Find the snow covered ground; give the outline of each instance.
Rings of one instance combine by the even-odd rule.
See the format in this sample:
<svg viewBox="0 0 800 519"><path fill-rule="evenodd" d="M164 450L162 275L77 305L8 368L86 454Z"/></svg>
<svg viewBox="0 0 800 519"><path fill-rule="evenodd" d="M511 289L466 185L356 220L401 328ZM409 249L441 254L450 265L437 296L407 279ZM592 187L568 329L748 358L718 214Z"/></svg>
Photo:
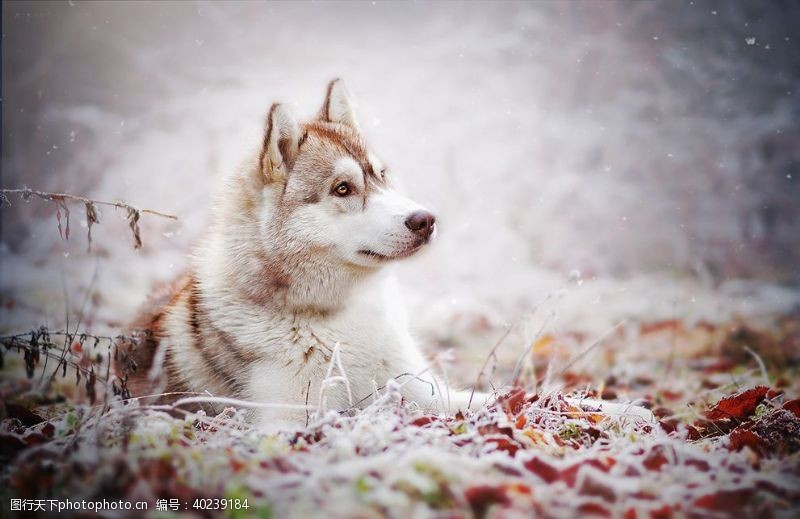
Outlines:
<svg viewBox="0 0 800 519"><path fill-rule="evenodd" d="M600 2L476 4L312 3L239 4L223 3L9 3L3 5L3 186L65 191L107 200L120 199L180 216L179 224L143 217L144 250L132 253L122 213L106 210L94 230L95 254L86 255L80 206L74 208L72 241L59 240L52 207L37 200L3 209L2 292L17 303L13 311L3 309L2 326L7 331L64 321L65 291L73 315L95 276L86 322L99 330L126 322L154 284L174 277L184 265L185 251L202 238L215 181L258 143L266 110L273 100L288 102L301 117L317 111L327 79L344 76L358 99L363 129L410 193L436 210L440 223L439 241L427 254L398 268L415 308L415 324L424 336L442 335L442 325L488 321L495 328L516 320L547 296L559 315L552 326L601 333L623 319L725 320L737 313L786 312L799 302L796 290L734 279L742 277L774 283L797 282L798 156L796 49L789 30L796 8L724 6L695 2L679 5Z"/></svg>

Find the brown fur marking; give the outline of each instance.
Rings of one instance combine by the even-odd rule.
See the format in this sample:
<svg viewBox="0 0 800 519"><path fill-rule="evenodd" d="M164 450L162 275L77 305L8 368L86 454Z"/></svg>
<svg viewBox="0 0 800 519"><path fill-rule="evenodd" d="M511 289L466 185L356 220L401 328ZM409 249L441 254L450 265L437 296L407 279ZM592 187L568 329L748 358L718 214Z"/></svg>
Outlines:
<svg viewBox="0 0 800 519"><path fill-rule="evenodd" d="M220 358L227 350L232 349L232 344L214 340L205 333L206 328L214 329L202 306L202 302L199 298L200 292L197 281L193 280L188 289L188 297L187 302L189 314L189 321L192 337L192 344L199 353L208 367L211 377L221 379L223 384L234 390L236 393L240 393L242 389L235 376L226 369L224 362L220 362ZM217 350L219 354L209 351L212 347Z"/></svg>

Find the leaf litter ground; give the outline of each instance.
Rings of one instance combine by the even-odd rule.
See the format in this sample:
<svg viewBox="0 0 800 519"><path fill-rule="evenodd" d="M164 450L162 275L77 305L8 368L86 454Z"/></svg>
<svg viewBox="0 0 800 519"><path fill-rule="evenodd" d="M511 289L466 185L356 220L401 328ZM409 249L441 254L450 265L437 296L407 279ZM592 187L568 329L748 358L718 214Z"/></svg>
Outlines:
<svg viewBox="0 0 800 519"><path fill-rule="evenodd" d="M45 396L33 390L37 378L3 378L4 414L2 428L4 497L139 500L174 499L191 504L196 498L247 498L251 508L224 514L276 517L380 517L591 517L693 517L792 516L800 513L800 405L798 389L798 316L784 316L761 328L741 322L718 325L664 321L641 325L634 340L615 333L602 346L603 363L591 358L534 385L529 374L545 372L552 360L569 349L574 336L542 336L531 345L534 361L526 363L520 390L498 390L496 401L477 412L450 416L426 414L403 403L397 383L389 383L364 411L343 414L329 412L297 430L265 435L246 424L244 410L230 407L218 412L168 413L161 408L111 400L104 404L80 404L87 398L83 383L76 388L66 377ZM579 400L582 396L634 402L651 408L658 422L646 423L633 416L606 416ZM652 347L666 340L673 346L654 356ZM21 360L6 352L6 371ZM509 370L513 364L500 357L497 363ZM468 369L450 365L450 375Z"/></svg>

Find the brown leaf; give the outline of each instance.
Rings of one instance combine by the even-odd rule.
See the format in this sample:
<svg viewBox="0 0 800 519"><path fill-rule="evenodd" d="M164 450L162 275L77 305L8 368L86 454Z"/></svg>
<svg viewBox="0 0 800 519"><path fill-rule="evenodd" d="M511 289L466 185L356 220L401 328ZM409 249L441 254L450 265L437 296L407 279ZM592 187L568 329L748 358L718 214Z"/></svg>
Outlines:
<svg viewBox="0 0 800 519"><path fill-rule="evenodd" d="M99 217L97 209L94 203L88 200L85 204L87 222L88 232L87 230L88 244L88 250L91 250L92 238L92 233L91 235L93 225L99 223Z"/></svg>
<svg viewBox="0 0 800 519"><path fill-rule="evenodd" d="M520 450L521 446L516 442L505 437L501 436L496 436L486 440L486 443L493 444L496 446L496 450L506 452L512 457Z"/></svg>
<svg viewBox="0 0 800 519"><path fill-rule="evenodd" d="M747 447L752 448L754 452L764 453L766 449L766 445L764 439L757 434L751 431L741 427L739 427L730 433L728 447L730 450L739 451Z"/></svg>
<svg viewBox="0 0 800 519"><path fill-rule="evenodd" d="M651 449L643 461L643 465L650 471L660 471L663 466L669 463L669 461L665 455L663 447L657 445Z"/></svg>
<svg viewBox="0 0 800 519"><path fill-rule="evenodd" d="M525 403L525 392L520 389L515 389L510 392L499 397L497 401L506 412L514 416L520 413Z"/></svg>
<svg viewBox="0 0 800 519"><path fill-rule="evenodd" d="M752 415L755 411L757 407L765 398L769 390L766 386L757 386L755 387L722 399L706 414L707 418L711 420L734 419L744 419Z"/></svg>
<svg viewBox="0 0 800 519"><path fill-rule="evenodd" d="M559 478L566 482L568 486L573 487L576 483L578 474L583 467L590 466L602 472L609 472L610 467L614 465L614 461L606 458L605 462L598 459L587 459L585 460L574 464L561 471Z"/></svg>
<svg viewBox="0 0 800 519"><path fill-rule="evenodd" d="M560 471L555 467L543 461L537 457L534 457L524 463L525 467L532 472L548 483L552 483L560 478Z"/></svg>
<svg viewBox="0 0 800 519"><path fill-rule="evenodd" d="M650 517L653 519L668 519L673 518L675 514L671 506L666 504L661 507L650 511Z"/></svg>
<svg viewBox="0 0 800 519"><path fill-rule="evenodd" d="M754 493L754 489L747 489L743 488L738 490L725 490L710 494L705 495L697 499L692 505L696 507L730 513L732 517L740 514L742 509L748 502Z"/></svg>
<svg viewBox="0 0 800 519"><path fill-rule="evenodd" d="M140 213L139 211L129 206L127 216L130 228L133 235L134 241L134 248L138 249L142 247L142 242L140 234L140 229L139 225Z"/></svg>
<svg viewBox="0 0 800 519"><path fill-rule="evenodd" d="M62 222L61 206L63 202L57 197L53 197L54 202L55 200L57 210L56 213L57 223L59 234L62 240L64 239L63 230L61 220Z"/></svg>
<svg viewBox="0 0 800 519"><path fill-rule="evenodd" d="M430 416L422 416L415 419L410 424L417 427L423 427L429 424L439 421L438 417Z"/></svg>
<svg viewBox="0 0 800 519"><path fill-rule="evenodd" d="M800 419L800 399L795 399L784 403L783 408L791 412Z"/></svg>
<svg viewBox="0 0 800 519"><path fill-rule="evenodd" d="M476 517L484 517L489 508L494 505L508 505L510 501L506 493L506 488L499 486L492 486L480 485L467 488L465 492L465 497L474 511Z"/></svg>
<svg viewBox="0 0 800 519"><path fill-rule="evenodd" d="M45 419L24 407L16 404L9 403L5 403L6 413L8 417L18 419L21 423L27 427L31 427L44 421Z"/></svg>
<svg viewBox="0 0 800 519"><path fill-rule="evenodd" d="M611 513L608 509L601 505L597 503L589 502L581 504L578 508L579 516L583 517L590 516L594 516L611 517Z"/></svg>

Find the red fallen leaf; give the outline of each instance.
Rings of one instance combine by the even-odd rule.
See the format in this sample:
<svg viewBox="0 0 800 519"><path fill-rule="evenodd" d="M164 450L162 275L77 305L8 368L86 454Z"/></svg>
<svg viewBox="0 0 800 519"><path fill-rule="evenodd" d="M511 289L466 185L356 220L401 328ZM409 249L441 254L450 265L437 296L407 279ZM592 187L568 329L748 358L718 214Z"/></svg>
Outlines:
<svg viewBox="0 0 800 519"><path fill-rule="evenodd" d="M754 489L749 488L730 491L719 491L715 493L702 496L693 502L693 506L708 509L730 513L732 516L736 516L747 503L753 495Z"/></svg>
<svg viewBox="0 0 800 519"><path fill-rule="evenodd" d="M508 393L498 398L498 402L505 411L513 415L519 414L525 403L525 392L520 389L515 389Z"/></svg>
<svg viewBox="0 0 800 519"><path fill-rule="evenodd" d="M505 437L499 436L501 437L493 437L487 440L487 443L495 444L496 450L501 451L507 452L509 456L514 457L516 453L520 448L520 447L516 442L512 441Z"/></svg>
<svg viewBox="0 0 800 519"><path fill-rule="evenodd" d="M83 348L80 342L73 342L73 344L71 346L72 351L76 353L81 353L83 350Z"/></svg>
<svg viewBox="0 0 800 519"><path fill-rule="evenodd" d="M603 472L608 472L611 466L613 466L615 462L612 460L606 460L606 464L598 459L588 459L572 465L563 470L560 475L561 479L566 482L568 486L573 487L576 482L578 473L583 466L591 466Z"/></svg>
<svg viewBox="0 0 800 519"><path fill-rule="evenodd" d="M800 399L795 399L784 403L783 408L791 412L800 419Z"/></svg>
<svg viewBox="0 0 800 519"><path fill-rule="evenodd" d="M671 519L674 515L674 511L670 505L665 505L660 508L656 509L650 511L650 515L652 519Z"/></svg>
<svg viewBox="0 0 800 519"><path fill-rule="evenodd" d="M242 469L246 467L246 464L240 460L232 457L230 459L230 464L231 468L234 473L237 473Z"/></svg>
<svg viewBox="0 0 800 519"><path fill-rule="evenodd" d="M591 496L598 497L610 503L615 501L616 495L612 487L594 477L586 477L583 481L580 491L581 494Z"/></svg>
<svg viewBox="0 0 800 519"><path fill-rule="evenodd" d="M776 495L787 500L796 500L800 499L800 490L790 490L784 487L780 487L772 482L764 480L761 480L756 483L756 487L762 490Z"/></svg>
<svg viewBox="0 0 800 519"><path fill-rule="evenodd" d="M55 430L55 428L53 424L48 422L41 428L41 432L44 436L48 438L52 438L54 434Z"/></svg>
<svg viewBox="0 0 800 519"><path fill-rule="evenodd" d="M478 433L483 436L498 435L503 435L513 439L514 436L512 428L507 426L500 427L497 423L491 423L486 425L482 425L477 428Z"/></svg>
<svg viewBox="0 0 800 519"><path fill-rule="evenodd" d="M649 470L654 471L660 471L663 465L670 463L664 453L664 448L661 446L655 446L648 454L643 461L643 465Z"/></svg>
<svg viewBox="0 0 800 519"><path fill-rule="evenodd" d="M755 387L722 399L706 414L707 418L711 420L733 419L743 419L748 417L754 413L757 407L765 398L769 390L766 386L757 386Z"/></svg>
<svg viewBox="0 0 800 519"><path fill-rule="evenodd" d="M676 432L681 421L677 419L666 419L664 420L660 420L659 423L663 431L669 434Z"/></svg>
<svg viewBox="0 0 800 519"><path fill-rule="evenodd" d="M735 451L739 451L746 447L750 447L756 452L763 454L766 450L766 444L763 438L749 430L739 427L730 433L729 438L729 442L728 449Z"/></svg>
<svg viewBox="0 0 800 519"><path fill-rule="evenodd" d="M29 446L37 445L43 443L47 441L47 437L40 433L36 432L32 432L23 436L23 441Z"/></svg>
<svg viewBox="0 0 800 519"><path fill-rule="evenodd" d="M422 416L415 419L410 424L417 427L422 427L439 420L435 417L426 416Z"/></svg>
<svg viewBox="0 0 800 519"><path fill-rule="evenodd" d="M527 419L525 415L519 415L515 422L515 427L518 429L523 429L527 423Z"/></svg>
<svg viewBox="0 0 800 519"><path fill-rule="evenodd" d="M583 515L590 515L606 517L611 517L611 514L609 510L603 506L597 503L591 502L587 502L582 504L578 507L578 512Z"/></svg>
<svg viewBox="0 0 800 519"><path fill-rule="evenodd" d="M625 468L625 470L623 474L628 477L636 477L641 475L641 472L635 467L630 465Z"/></svg>
<svg viewBox="0 0 800 519"><path fill-rule="evenodd" d="M702 435L696 427L687 424L686 427L687 433L687 437L689 441L697 441L701 439Z"/></svg>
<svg viewBox="0 0 800 519"><path fill-rule="evenodd" d="M657 418L661 419L669 417L674 415L674 412L672 410L662 406L658 406L651 409L651 411Z"/></svg>
<svg viewBox="0 0 800 519"><path fill-rule="evenodd" d="M490 506L497 505L506 505L511 502L507 496L505 488L498 486L489 486L481 485L467 488L465 492L465 497L474 511L476 517L484 517Z"/></svg>
<svg viewBox="0 0 800 519"><path fill-rule="evenodd" d="M775 398L784 394L784 391L779 389L775 390L776 389L769 389L766 395L767 399L771 400Z"/></svg>
<svg viewBox="0 0 800 519"><path fill-rule="evenodd" d="M560 473L558 469L547 463L541 460L537 457L534 457L524 463L525 467L548 483L552 483L559 479Z"/></svg>
<svg viewBox="0 0 800 519"><path fill-rule="evenodd" d="M296 446L301 439L308 444L313 444L317 443L321 441L323 437L323 433L317 429L316 431L310 432L305 433L299 430L295 435L290 441L290 445Z"/></svg>

